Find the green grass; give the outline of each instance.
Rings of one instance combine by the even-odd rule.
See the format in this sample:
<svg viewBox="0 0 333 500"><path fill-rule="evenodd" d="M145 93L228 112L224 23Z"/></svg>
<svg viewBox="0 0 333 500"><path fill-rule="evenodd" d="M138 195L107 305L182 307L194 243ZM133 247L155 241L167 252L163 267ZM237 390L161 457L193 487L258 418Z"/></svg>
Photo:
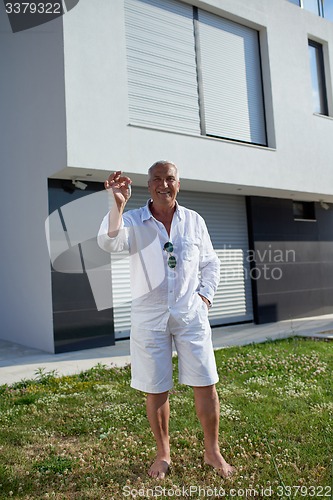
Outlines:
<svg viewBox="0 0 333 500"><path fill-rule="evenodd" d="M45 373L41 368L36 375L37 379L0 387L0 499L18 498L27 499L83 499L106 500L128 498L178 498L202 498L224 493L224 498L321 498L331 498L332 486L333 397L332 388L333 343L296 338L215 351L220 380L217 385L221 410L220 443L224 455L239 471L233 479L223 480L203 464L202 431L195 415L192 389L176 384L170 395L171 412L170 435L172 450L172 471L162 484L148 478L146 471L155 454L154 442L145 415L145 395L129 387L130 369L108 368L100 365L76 376L58 377L55 372Z"/></svg>

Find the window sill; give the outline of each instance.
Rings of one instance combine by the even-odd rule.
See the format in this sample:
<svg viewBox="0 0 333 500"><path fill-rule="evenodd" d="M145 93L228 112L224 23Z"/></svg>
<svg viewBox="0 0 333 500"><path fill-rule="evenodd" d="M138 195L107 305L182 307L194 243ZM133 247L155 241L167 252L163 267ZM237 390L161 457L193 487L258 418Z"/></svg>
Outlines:
<svg viewBox="0 0 333 500"><path fill-rule="evenodd" d="M255 144L229 139L209 136L207 135L196 134L188 132L180 131L176 131L172 129L162 128L145 125L134 123L128 123L128 126L132 128L144 129L153 131L160 132L168 133L196 138L201 139L220 142L224 142L230 144L258 149L269 151L276 151L276 148Z"/></svg>
<svg viewBox="0 0 333 500"><path fill-rule="evenodd" d="M333 117L331 116L326 115L318 113L313 113L313 116L315 116L330 120L331 121L333 121Z"/></svg>
<svg viewBox="0 0 333 500"><path fill-rule="evenodd" d="M317 222L317 219L306 219L298 218L294 218L294 221L299 222Z"/></svg>

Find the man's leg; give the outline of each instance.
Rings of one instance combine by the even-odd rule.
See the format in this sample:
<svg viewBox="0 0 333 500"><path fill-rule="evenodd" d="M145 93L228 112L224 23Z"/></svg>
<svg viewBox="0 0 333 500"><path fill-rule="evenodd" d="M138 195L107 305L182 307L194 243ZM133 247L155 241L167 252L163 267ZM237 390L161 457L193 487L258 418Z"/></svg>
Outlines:
<svg viewBox="0 0 333 500"><path fill-rule="evenodd" d="M169 427L169 419L170 411L169 406L168 391L163 393L153 394L151 393L147 394L146 406L148 419L157 444L157 453L156 458L149 470L148 474L153 478L164 479L170 463Z"/></svg>
<svg viewBox="0 0 333 500"><path fill-rule="evenodd" d="M205 449L204 460L206 464L213 466L222 477L228 477L234 472L234 468L225 461L220 452L218 440L219 436L219 418L220 414L219 409L219 402L218 395L214 384L209 386L199 387L193 387L194 393L196 411L204 432L204 443Z"/></svg>

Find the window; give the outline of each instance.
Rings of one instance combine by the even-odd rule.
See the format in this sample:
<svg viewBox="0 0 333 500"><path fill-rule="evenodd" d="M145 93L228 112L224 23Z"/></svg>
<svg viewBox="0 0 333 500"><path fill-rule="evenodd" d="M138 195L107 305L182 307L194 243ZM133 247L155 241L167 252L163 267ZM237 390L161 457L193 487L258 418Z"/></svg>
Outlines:
<svg viewBox="0 0 333 500"><path fill-rule="evenodd" d="M309 11L315 14L320 15L319 7L319 3L318 0L302 0L302 6L304 9Z"/></svg>
<svg viewBox="0 0 333 500"><path fill-rule="evenodd" d="M260 58L259 37L258 31L240 24L199 9L198 14L198 34L200 42L201 74L202 87L201 87L203 106L202 114L204 122L203 127L206 135L226 138L255 144L266 145L266 135Z"/></svg>
<svg viewBox="0 0 333 500"><path fill-rule="evenodd" d="M289 2L301 7L315 14L325 18L333 22L333 0L288 0Z"/></svg>
<svg viewBox="0 0 333 500"><path fill-rule="evenodd" d="M314 202L293 201L293 212L294 220L303 220L314 221L316 220L315 211L315 206Z"/></svg>
<svg viewBox="0 0 333 500"><path fill-rule="evenodd" d="M333 0L322 0L323 6L323 17L331 21L333 21Z"/></svg>
<svg viewBox="0 0 333 500"><path fill-rule="evenodd" d="M323 50L322 45L309 39L308 43L309 49L310 66L312 85L313 109L314 112L319 114L328 115L327 97L326 93L325 76L324 67Z"/></svg>
<svg viewBox="0 0 333 500"><path fill-rule="evenodd" d="M125 13L129 109L129 122L133 124L200 135L204 135L262 145L267 145L260 57L259 34L257 30L206 12L176 0L125 0Z"/></svg>

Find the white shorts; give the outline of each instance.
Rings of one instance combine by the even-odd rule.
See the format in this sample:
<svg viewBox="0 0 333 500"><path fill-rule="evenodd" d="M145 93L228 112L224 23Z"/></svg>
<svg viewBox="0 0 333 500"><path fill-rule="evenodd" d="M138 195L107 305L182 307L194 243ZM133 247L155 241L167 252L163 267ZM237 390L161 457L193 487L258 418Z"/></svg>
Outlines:
<svg viewBox="0 0 333 500"><path fill-rule="evenodd" d="M192 386L208 386L217 383L218 377L211 335L211 329L206 312L200 312L189 325L181 325L170 316L166 331L153 331L132 325L130 341L131 353L131 368L132 376L131 387L147 393L161 393L169 390L173 387L172 370L172 338L178 355L178 379L180 383Z"/></svg>

